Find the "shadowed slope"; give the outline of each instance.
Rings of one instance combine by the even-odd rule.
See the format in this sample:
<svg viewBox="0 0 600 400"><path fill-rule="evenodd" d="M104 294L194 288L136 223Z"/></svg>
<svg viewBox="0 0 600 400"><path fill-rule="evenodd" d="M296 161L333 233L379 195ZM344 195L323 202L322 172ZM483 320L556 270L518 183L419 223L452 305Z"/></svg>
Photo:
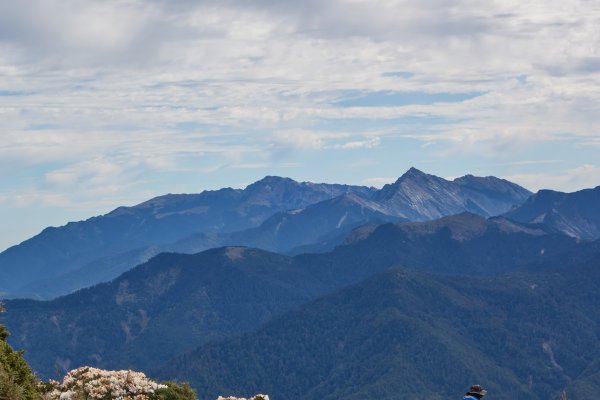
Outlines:
<svg viewBox="0 0 600 400"><path fill-rule="evenodd" d="M524 204L508 212L505 216L516 221L543 223L571 236L586 240L600 239L600 186L593 189L587 189L572 193L565 193L547 190L540 191L527 200Z"/></svg>
<svg viewBox="0 0 600 400"><path fill-rule="evenodd" d="M434 221L418 223L388 224L373 228L365 227L356 231L351 241L329 253L287 257L259 250L235 247L211 250L194 255L162 254L130 271L110 283L98 285L52 301L7 301L10 311L5 317L6 323L14 333L13 345L28 350L27 357L33 368L44 376L52 375L57 367L65 369L82 364L89 364L111 369L129 367L146 370L165 358L190 349L207 341L254 329L269 318L324 294L330 293L394 266L403 266L446 274L452 273L491 276L510 271L543 269L547 260L557 258L564 253L579 252L580 245L567 236L548 234L541 229L523 226L501 219L488 220L470 213Z"/></svg>
<svg viewBox="0 0 600 400"><path fill-rule="evenodd" d="M440 400L460 396L460 391L474 382L483 382L495 399L527 398L541 400L556 398L562 389L569 385L581 391L572 400L582 400L595 397L589 388L600 369L597 363L600 322L600 258L582 266L571 267L566 274L524 275L490 279L474 279L433 276L406 270L393 270L309 304L275 319L256 332L227 340L208 344L187 355L171 360L156 373L159 377L189 380L202 397L212 398L218 393L241 393L263 390L282 400L323 400L376 398L393 400L417 397Z"/></svg>

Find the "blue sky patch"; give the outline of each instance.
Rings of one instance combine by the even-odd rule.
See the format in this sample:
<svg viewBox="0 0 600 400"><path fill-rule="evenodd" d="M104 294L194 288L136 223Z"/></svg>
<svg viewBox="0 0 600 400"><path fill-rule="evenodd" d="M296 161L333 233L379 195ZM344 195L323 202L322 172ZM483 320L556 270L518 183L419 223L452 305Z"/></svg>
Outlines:
<svg viewBox="0 0 600 400"><path fill-rule="evenodd" d="M328 118L317 119L312 128L320 130L337 130L351 132L363 132L375 129L407 127L408 128L424 128L440 125L447 125L464 121L464 119L451 118L435 115L409 115L401 117L385 119L355 118L346 118L342 119Z"/></svg>
<svg viewBox="0 0 600 400"><path fill-rule="evenodd" d="M21 96L25 96L33 94L33 92L20 91L0 90L0 97L6 97Z"/></svg>
<svg viewBox="0 0 600 400"><path fill-rule="evenodd" d="M46 130L52 130L60 128L60 125L56 124L48 123L41 123L39 124L30 124L27 128L27 130L35 131Z"/></svg>
<svg viewBox="0 0 600 400"><path fill-rule="evenodd" d="M381 75L384 77L399 77L405 79L409 79L415 75L414 73L406 71L392 71L388 72L385 72Z"/></svg>
<svg viewBox="0 0 600 400"><path fill-rule="evenodd" d="M344 91L342 99L334 102L334 105L342 107L384 107L414 105L428 105L438 103L456 103L461 102L475 98L484 94L484 92L450 93L443 92L439 93L417 92L379 91L371 91L373 92L354 90L356 91Z"/></svg>

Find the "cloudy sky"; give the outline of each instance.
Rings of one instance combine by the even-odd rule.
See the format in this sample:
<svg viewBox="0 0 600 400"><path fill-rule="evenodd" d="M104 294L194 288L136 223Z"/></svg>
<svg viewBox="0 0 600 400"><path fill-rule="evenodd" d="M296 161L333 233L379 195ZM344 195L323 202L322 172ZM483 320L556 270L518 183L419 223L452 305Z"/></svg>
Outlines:
<svg viewBox="0 0 600 400"><path fill-rule="evenodd" d="M597 0L376 0L19 0L0 0L0 250L38 233L43 227L103 214L120 205L132 205L158 194L203 191L227 186L242 187L269 174L303 180L379 186L395 179L411 166L447 178L471 173L508 178L533 190L547 188L569 191L600 185L600 4Z"/></svg>

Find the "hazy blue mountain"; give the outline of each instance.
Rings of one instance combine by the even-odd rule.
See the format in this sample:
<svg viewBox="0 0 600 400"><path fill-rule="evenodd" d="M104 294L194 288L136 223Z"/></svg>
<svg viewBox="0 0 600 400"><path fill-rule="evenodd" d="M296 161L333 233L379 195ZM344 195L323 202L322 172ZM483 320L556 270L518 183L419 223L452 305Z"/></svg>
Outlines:
<svg viewBox="0 0 600 400"><path fill-rule="evenodd" d="M467 176L450 181L427 174L412 168L395 183L377 191L372 188L338 185L299 183L287 178L267 177L241 190L225 189L193 195L169 195L156 198L135 207L120 208L105 216L48 230L24 243L0 254L0 276L7 277L0 285L0 291L10 291L12 296L52 298L96 283L110 280L161 252L195 253L212 247L240 245L296 254L308 251L328 251L343 240L345 234L355 227L365 223L405 220L426 220L467 210L485 216L497 214L524 200L529 192L515 184L496 178Z"/></svg>
<svg viewBox="0 0 600 400"><path fill-rule="evenodd" d="M570 253L587 254L585 259L599 253L579 251L582 245L567 236L548 233L541 228L524 226L502 219L488 220L470 213L428 222L389 224L356 229L346 244L328 253L288 257L259 250L235 247L209 250L196 255L162 254L124 274L111 283L102 284L50 301L6 300L7 313L2 317L13 334L11 345L28 350L25 357L42 377L52 376L58 370L89 363L110 369L129 368L147 370L168 357L189 350L208 341L255 329L267 319L324 294L330 293L392 267L402 266L445 274L453 273L491 276L510 271L529 270L544 270L544 262L550 259L571 260ZM558 262L552 268L563 266Z"/></svg>
<svg viewBox="0 0 600 400"><path fill-rule="evenodd" d="M238 231L257 226L276 212L299 208L347 193L354 193L369 197L374 189L363 187L332 184L299 183L287 178L267 177L241 190L228 188L215 191L207 191L197 194L165 195L150 200L133 207L120 207L105 215L78 222L72 222L60 228L47 228L38 235L0 253L0 292L27 292L26 286L32 282L52 278L80 268L104 258L138 249L144 253L143 247L170 243L198 232L224 233Z"/></svg>
<svg viewBox="0 0 600 400"><path fill-rule="evenodd" d="M315 249L319 252L329 251L338 244L350 243L375 229L373 237L364 244L359 243L370 263L375 264L392 260L399 265L413 265L430 269L433 259L438 270L448 269L448 273L455 272L455 266L459 265L462 272L479 274L477 261L472 263L468 257L478 260L483 254L494 255L492 261L483 264L493 275L506 264L510 269L516 261L522 265L529 264L536 260L548 260L558 251L563 251L574 242L545 227L520 225L501 218L488 220L473 214L466 213L433 221L393 224L381 226L377 223L366 225L350 235L351 227L371 221L378 222L398 218L381 214L369 201L350 195L327 200L297 211L278 213L264 222L260 227L233 233L208 233L196 234L172 244L152 246L97 260L76 271L69 272L52 279L35 282L24 289L25 293L41 294L51 297L104 281L110 280L161 252L196 253L210 248L222 246L251 246L276 251L285 251L294 246L295 253L307 252ZM456 241L453 236L466 234L470 232L470 241ZM511 240L511 254L505 252L506 246L496 242ZM501 232L513 229L513 235L505 235ZM434 243L437 247L433 255L430 248ZM343 254L345 250L341 248L336 254ZM467 266L472 267L471 272L466 270ZM523 241L519 232L526 237ZM474 253L478 256L468 256Z"/></svg>
<svg viewBox="0 0 600 400"><path fill-rule="evenodd" d="M407 270L391 270L278 317L256 332L207 344L164 365L154 374L163 379L177 379L191 382L201 398L212 398L220 393L239 395L261 391L281 400L396 399L417 398L436 399L459 398L473 382L485 384L491 398L502 400L525 398L537 400L555 399L566 386L572 400L585 400L598 396L600 368L598 333L600 329L600 257L582 265L572 266L566 271L540 275L511 275L499 278L485 279L434 276Z"/></svg>
<svg viewBox="0 0 600 400"><path fill-rule="evenodd" d="M381 213L376 204L352 193L329 199L307 207L290 211L278 212L268 218L258 227L231 233L197 233L173 243L149 246L95 260L79 269L48 279L36 281L22 288L21 293L50 298L101 282L105 282L115 278L122 273L162 252L173 252L191 254L215 247L230 246L256 247L277 252L286 252L296 248L318 244L321 252L332 249L335 245L343 241L344 237L355 227L370 222L398 221L398 218Z"/></svg>
<svg viewBox="0 0 600 400"><path fill-rule="evenodd" d="M482 266L490 269L489 274L494 274L506 264L510 269L516 261L522 265L529 264L536 260L548 260L557 251L564 251L566 242L572 242L556 233L551 237L539 237L553 232L544 226L526 227L501 219L490 220L468 213L444 218L438 221L389 225L369 224L346 237L354 226L371 221L376 222L397 219L380 213L369 201L351 195L336 198L319 203L298 211L279 213L268 219L259 227L239 232L215 234L196 234L172 244L148 247L101 259L87 265L83 268L54 278L34 283L25 288L26 292L40 294L50 297L74 291L101 281L107 281L161 252L193 253L220 246L252 246L274 251L286 251L293 247L297 253L317 250L321 252L328 251L345 240L351 242L372 229L377 229L372 239L361 245L368 257L380 257L368 262L377 263L393 260L400 265L414 265L429 269L433 259L438 270L447 269L449 273L455 272L455 265L464 273L481 274L473 269L482 267L465 258L476 252L475 261L483 254L494 255L495 267L491 268L489 262ZM498 245L497 241L513 240L510 254L505 253L505 245ZM456 235L470 235L470 241L455 241ZM514 235L508 236L502 234L503 230L513 230ZM433 255L430 248L434 242L437 247ZM519 232L528 237L522 241ZM553 246L552 241L561 243ZM467 266L472 267L471 271L466 270ZM447 256L439 257L447 252Z"/></svg>
<svg viewBox="0 0 600 400"><path fill-rule="evenodd" d="M286 252L298 247L319 243L335 238L340 241L356 227L372 222L379 222L398 221L399 218L385 214L378 204L355 194L346 194L314 204L302 209L278 212L263 222L260 226L243 231L221 236L221 245L241 245L251 247L255 247L278 252ZM171 249L177 252L190 252L203 250L207 244L214 243L214 235L200 234L182 240L174 244ZM331 250L337 242L331 240L329 250Z"/></svg>
<svg viewBox="0 0 600 400"><path fill-rule="evenodd" d="M571 236L586 240L594 240L600 238L600 186L593 189L587 189L571 193L565 193L548 190L542 190L532 196L522 205L506 213L505 216L516 221L543 223L553 227Z"/></svg>
<svg viewBox="0 0 600 400"><path fill-rule="evenodd" d="M384 221L398 220L398 218L385 214L385 210L376 203L353 194L348 194L318 203L296 211L279 212L265 221L260 227L244 232L240 238L245 245L269 249L282 252L288 251L294 248L320 242L334 236L338 237L342 234L347 233L358 226L373 221ZM232 240L238 240L235 233Z"/></svg>
<svg viewBox="0 0 600 400"><path fill-rule="evenodd" d="M503 213L526 200L532 194L528 190L508 181L493 177L476 177L469 175L451 181L422 172L412 167L394 183L385 186L375 194L373 199L387 209L386 213L414 221L434 219L466 211L485 216L495 216Z"/></svg>
<svg viewBox="0 0 600 400"><path fill-rule="evenodd" d="M10 297L17 298L50 299L104 282L108 282L137 266L164 252L168 252L169 245L163 245L155 244L100 258L90 262L77 269L60 274L49 278L37 279L12 292ZM206 249L218 246L219 241L213 247L207 243ZM223 234L212 235L220 238Z"/></svg>

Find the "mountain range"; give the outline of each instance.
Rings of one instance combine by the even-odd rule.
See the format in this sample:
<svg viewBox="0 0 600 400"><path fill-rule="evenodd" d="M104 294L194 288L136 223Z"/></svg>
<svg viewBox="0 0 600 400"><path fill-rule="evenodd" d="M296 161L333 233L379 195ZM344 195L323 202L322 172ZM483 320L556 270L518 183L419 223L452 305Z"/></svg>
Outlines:
<svg viewBox="0 0 600 400"><path fill-rule="evenodd" d="M594 256L596 251L584 251L584 244L564 235L546 231L538 226L521 225L501 218L488 219L468 213L437 220L361 227L354 231L348 241L331 252L319 254L303 254L291 257L256 249L229 247L209 250L193 255L164 253L122 275L114 281L97 285L51 301L6 300L5 323L13 333L13 347L28 349L27 359L41 376L54 376L55 371L92 363L103 368L148 370L162 361L207 342L256 329L269 319L304 303L365 279L374 274L398 266L448 275L493 276L513 271L544 271L547 260L570 259L572 253L587 254L586 259Z"/></svg>
<svg viewBox="0 0 600 400"><path fill-rule="evenodd" d="M309 251L327 251L338 245L353 228L371 222L402 221L423 221L467 211L487 217L504 213L527 199L532 194L518 185L498 178L467 176L450 181L411 168L394 183L377 190L372 188L333 184L298 183L288 178L267 177L242 190L224 189L193 195L168 195L155 198L134 207L120 207L106 215L56 228L48 228L38 235L0 254L0 293L5 292L4 297L33 297L50 298L101 282L108 281L161 252L192 253L219 246L241 245L294 254Z"/></svg>
<svg viewBox="0 0 600 400"><path fill-rule="evenodd" d="M256 226L277 211L301 208L311 204L347 193L357 193L368 197L374 189L362 187L332 184L299 183L290 179L268 176L242 190L228 188L196 194L168 195L157 197L133 207L120 207L105 215L78 222L72 222L58 228L47 228L38 235L0 253L0 293L4 292L12 296L34 294L27 288L35 282L54 278L82 268L91 263L103 266L101 260L121 254L141 250L143 262L156 253L147 246L167 244L199 232L221 233L241 230ZM107 279L111 279L137 264L128 264Z"/></svg>
<svg viewBox="0 0 600 400"><path fill-rule="evenodd" d="M598 232L598 188L568 194L544 190L534 194L510 182L492 177L467 176L449 181L412 169L381 190L358 186L300 183L287 178L267 177L243 189L224 189L192 195L164 195L133 207L121 207L106 215L48 230L0 254L0 289L12 295L53 296L74 292L48 301L25 299L4 301L7 311L1 318L12 333L11 346L26 350L25 357L40 377L55 377L77 366L143 370L162 379L190 380L202 397L268 391L275 399L402 399L416 396L439 399L458 395L473 382L483 382L497 400L518 397L554 399L566 388L571 400L594 398L600 391L600 311L600 243Z"/></svg>

